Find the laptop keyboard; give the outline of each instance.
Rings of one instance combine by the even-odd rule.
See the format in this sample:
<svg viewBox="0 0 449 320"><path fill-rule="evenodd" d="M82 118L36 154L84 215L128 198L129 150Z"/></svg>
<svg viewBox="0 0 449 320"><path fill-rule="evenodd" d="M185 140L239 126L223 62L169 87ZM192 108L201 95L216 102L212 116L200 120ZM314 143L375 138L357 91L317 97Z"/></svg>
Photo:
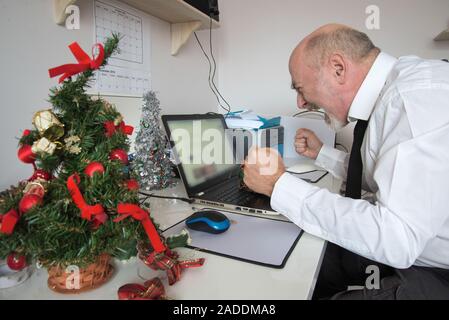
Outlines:
<svg viewBox="0 0 449 320"><path fill-rule="evenodd" d="M253 198L254 196L252 193L246 192L237 188L235 184L228 184L225 188L221 188L219 194L217 194L217 196L218 200L223 202L235 204L244 205L249 202L249 200Z"/></svg>

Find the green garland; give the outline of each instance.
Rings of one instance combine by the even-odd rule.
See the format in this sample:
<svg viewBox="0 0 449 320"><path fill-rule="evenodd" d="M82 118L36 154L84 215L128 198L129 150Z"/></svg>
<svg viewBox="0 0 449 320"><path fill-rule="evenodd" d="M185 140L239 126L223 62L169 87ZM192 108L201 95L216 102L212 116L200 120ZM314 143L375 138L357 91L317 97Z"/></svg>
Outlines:
<svg viewBox="0 0 449 320"><path fill-rule="evenodd" d="M146 235L140 223L130 218L117 223L112 220L117 217L116 208L119 203L139 204L137 191L129 191L123 183L128 179L120 162L109 160L109 153L114 149L129 150L129 141L126 135L119 132L108 138L105 134L104 123L122 117L118 111L100 98L93 98L86 94L85 88L89 86L94 71L88 70L73 79L67 79L61 86L52 88L49 101L53 107L52 111L64 126L64 136L57 141L64 146L64 140L70 137L79 137L80 153L70 153L63 147L57 149L53 155L38 154L36 163L38 167L56 176L47 186L43 204L32 209L22 216L16 226L12 235L0 234L0 259L5 258L14 251L27 256L28 260L38 260L46 266L55 265L77 265L81 267L93 262L102 252L118 257L130 255L124 254L135 250L135 241L145 241ZM81 219L79 209L73 202L66 185L67 178L74 173L79 173L81 178L80 189L86 202L91 205L101 204L110 218L96 231L89 221ZM5 213L12 209L18 210L24 184L3 193L0 202L0 213ZM119 36L115 35L104 44L105 54L103 66L107 64L108 58L118 50ZM94 161L102 163L105 169L104 174L97 174L90 178L83 173L87 165ZM40 137L38 130L32 130L30 134L20 138L20 145L27 144L31 145Z"/></svg>

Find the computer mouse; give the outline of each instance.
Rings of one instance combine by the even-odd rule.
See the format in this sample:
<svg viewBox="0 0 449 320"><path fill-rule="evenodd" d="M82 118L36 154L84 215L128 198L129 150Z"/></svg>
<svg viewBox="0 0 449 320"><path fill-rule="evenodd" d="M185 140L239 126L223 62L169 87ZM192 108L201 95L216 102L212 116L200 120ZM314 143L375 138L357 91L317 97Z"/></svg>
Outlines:
<svg viewBox="0 0 449 320"><path fill-rule="evenodd" d="M216 211L210 210L208 211L203 211L195 212L193 215L186 219L186 226L190 229L208 233L215 234L219 234L224 232L228 230L230 226L230 222L228 218L223 214Z"/></svg>

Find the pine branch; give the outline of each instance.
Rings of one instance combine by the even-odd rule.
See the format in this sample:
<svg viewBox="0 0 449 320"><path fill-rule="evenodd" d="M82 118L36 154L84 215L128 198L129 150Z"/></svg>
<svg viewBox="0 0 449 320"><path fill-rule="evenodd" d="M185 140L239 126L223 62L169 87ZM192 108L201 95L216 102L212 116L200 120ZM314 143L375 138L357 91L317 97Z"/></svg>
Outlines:
<svg viewBox="0 0 449 320"><path fill-rule="evenodd" d="M117 217L117 206L121 203L139 204L138 192L128 190L125 184L128 177L121 162L109 159L110 152L115 149L129 150L130 142L125 134L118 131L110 137L106 136L104 125L107 121L121 121L121 116L115 107L100 99L91 97L86 94L85 90L94 73L91 69L70 79L67 79L61 86L51 89L50 100L53 106L53 111L64 127L64 136L55 142L60 147L51 155L38 153L37 160L38 167L54 174L55 178L49 182L42 205L34 207L21 217L12 235L8 236L0 235L0 258L4 258L12 251L16 251L38 260L48 266L57 264L63 266L75 264L81 267L93 262L100 255L104 253L125 257L122 252L131 250L134 242L148 241L147 236L140 222L129 218L119 222L112 221ZM67 186L67 178L77 172L81 180L78 186L85 202L89 205L101 204L108 216L107 221L97 229L91 228L93 223L81 218L81 210L74 202ZM17 207L23 195L22 187L13 192L5 194L0 203L0 213ZM105 58L102 66L106 65L108 60L118 49L120 37L114 34L104 45ZM94 161L102 164L105 170L103 174L96 174L90 178L85 172L86 167ZM37 130L33 130L30 134L21 138L19 143L31 145L41 137ZM68 138L78 141L76 151L70 150L66 142Z"/></svg>
<svg viewBox="0 0 449 320"><path fill-rule="evenodd" d="M56 87L51 89L50 101L56 111L67 111L68 107L72 108L76 108L76 110L85 109L88 105L89 99L85 93L84 89L94 74L93 70L90 69L77 76L76 80L73 81L71 78L67 79L59 89ZM104 51L105 53L104 60L101 67L103 67L107 64L109 59L113 54L118 52L118 47L120 39L120 35L113 33L112 37L107 39L104 45Z"/></svg>

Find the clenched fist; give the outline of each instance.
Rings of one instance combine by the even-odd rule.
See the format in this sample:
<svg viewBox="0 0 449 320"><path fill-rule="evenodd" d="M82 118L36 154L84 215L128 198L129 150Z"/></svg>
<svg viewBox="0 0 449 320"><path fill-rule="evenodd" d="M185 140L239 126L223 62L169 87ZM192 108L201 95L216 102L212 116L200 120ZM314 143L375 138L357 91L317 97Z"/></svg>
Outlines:
<svg viewBox="0 0 449 320"><path fill-rule="evenodd" d="M304 156L311 159L316 160L321 149L323 144L315 134L313 131L306 129L298 129L295 139L295 147L296 151L299 155Z"/></svg>
<svg viewBox="0 0 449 320"><path fill-rule="evenodd" d="M257 193L267 195L265 196L271 197L274 187L279 178L284 174L286 170L282 158L276 150L267 148L259 148L255 147L250 150L247 158L244 164L244 183L248 188Z"/></svg>

